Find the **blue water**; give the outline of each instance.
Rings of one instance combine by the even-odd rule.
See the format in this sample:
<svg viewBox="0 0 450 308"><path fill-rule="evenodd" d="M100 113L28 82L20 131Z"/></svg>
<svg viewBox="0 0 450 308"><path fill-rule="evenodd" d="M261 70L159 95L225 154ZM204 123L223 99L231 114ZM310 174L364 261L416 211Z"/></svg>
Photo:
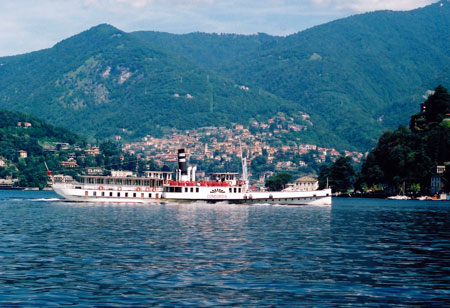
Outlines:
<svg viewBox="0 0 450 308"><path fill-rule="evenodd" d="M0 307L88 306L105 307L210 307L214 306L255 307L442 307L450 305L450 202L373 200L365 199L334 199L332 207L295 207L260 205L255 206L190 204L186 205L126 205L90 204L61 202L53 192L0 191Z"/></svg>

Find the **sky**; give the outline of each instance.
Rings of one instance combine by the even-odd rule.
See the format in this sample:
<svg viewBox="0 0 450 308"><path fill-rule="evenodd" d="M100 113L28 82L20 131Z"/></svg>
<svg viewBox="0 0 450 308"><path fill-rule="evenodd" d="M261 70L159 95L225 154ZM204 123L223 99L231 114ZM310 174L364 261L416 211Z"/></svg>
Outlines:
<svg viewBox="0 0 450 308"><path fill-rule="evenodd" d="M438 0L272 0L110 0L0 0L0 57L25 53L50 47L62 40L102 23L108 23L124 31L150 30L177 33L199 32L252 34L262 32L274 35L288 35L326 22L360 13L378 10L408 10L428 5Z"/></svg>

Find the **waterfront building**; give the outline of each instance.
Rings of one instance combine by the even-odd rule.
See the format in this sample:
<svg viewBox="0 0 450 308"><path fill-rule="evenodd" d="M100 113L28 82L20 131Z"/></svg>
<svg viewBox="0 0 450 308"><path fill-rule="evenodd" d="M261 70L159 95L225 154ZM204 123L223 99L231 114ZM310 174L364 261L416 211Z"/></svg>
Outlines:
<svg viewBox="0 0 450 308"><path fill-rule="evenodd" d="M442 182L442 175L445 171L445 166L441 165L437 165L435 171L432 175L431 178L430 192L433 196L434 195L440 192L442 188L443 183Z"/></svg>
<svg viewBox="0 0 450 308"><path fill-rule="evenodd" d="M293 183L287 184L287 186L286 190L301 191L312 191L317 190L319 186L318 184L318 180L314 178L306 176L299 178Z"/></svg>

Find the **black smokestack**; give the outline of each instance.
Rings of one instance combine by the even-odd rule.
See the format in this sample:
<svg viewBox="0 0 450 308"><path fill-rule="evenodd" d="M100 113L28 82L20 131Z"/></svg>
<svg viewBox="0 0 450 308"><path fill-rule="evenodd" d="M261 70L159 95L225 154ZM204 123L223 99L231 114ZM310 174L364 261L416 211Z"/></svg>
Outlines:
<svg viewBox="0 0 450 308"><path fill-rule="evenodd" d="M187 175L186 158L186 154L184 149L178 149L178 166L181 171L181 175Z"/></svg>

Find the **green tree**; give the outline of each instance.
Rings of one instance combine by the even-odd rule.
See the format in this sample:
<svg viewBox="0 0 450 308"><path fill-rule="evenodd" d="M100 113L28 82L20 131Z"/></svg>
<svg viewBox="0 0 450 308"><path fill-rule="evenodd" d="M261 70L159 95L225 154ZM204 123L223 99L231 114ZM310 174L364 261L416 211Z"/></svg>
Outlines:
<svg viewBox="0 0 450 308"><path fill-rule="evenodd" d="M328 182L329 186L333 191L338 192L346 192L352 188L355 181L355 172L351 163L351 157L344 157L340 156L331 166L321 166L319 176L319 184L322 189L324 187L328 177Z"/></svg>
<svg viewBox="0 0 450 308"><path fill-rule="evenodd" d="M332 165L330 171L330 175L331 181L330 186L336 191L342 192L346 192L352 188L355 181L355 172L351 163L351 157L339 157Z"/></svg>
<svg viewBox="0 0 450 308"><path fill-rule="evenodd" d="M319 187L321 189L323 189L329 185L330 169L331 169L329 165L324 164L319 167L319 173L318 177Z"/></svg>
<svg viewBox="0 0 450 308"><path fill-rule="evenodd" d="M164 166L161 168L161 171L166 172L171 171L170 167L166 165L162 165Z"/></svg>
<svg viewBox="0 0 450 308"><path fill-rule="evenodd" d="M102 142L99 147L100 150L104 156L116 156L121 154L120 144L108 140L103 142Z"/></svg>
<svg viewBox="0 0 450 308"><path fill-rule="evenodd" d="M281 191L285 186L290 181L292 177L290 174L286 173L280 173L275 176L271 177L270 178L266 180L265 185L267 187L272 191Z"/></svg>
<svg viewBox="0 0 450 308"><path fill-rule="evenodd" d="M450 111L450 95L444 87L438 86L433 94L423 104L423 112L413 115L410 122L410 129L401 126L395 131L386 131L380 138L377 145L369 154L363 164L358 181L359 186L365 184L369 187L383 184L392 189L398 189L404 182L409 190L415 192L419 189L424 193L428 193L429 185L432 171L436 165L443 164L450 160L450 126L447 121L442 121Z"/></svg>
<svg viewBox="0 0 450 308"><path fill-rule="evenodd" d="M437 123L441 122L446 114L450 113L450 95L446 88L441 85L439 85L435 90L434 94L430 96L424 104L425 108L425 117L428 123L433 123L437 122Z"/></svg>
<svg viewBox="0 0 450 308"><path fill-rule="evenodd" d="M369 154L363 164L360 177L361 183L366 183L368 187L380 184L384 184L393 189L397 189L405 182L408 188L412 184L420 184L420 187L427 187L426 183L428 182L431 175L432 162L426 152L425 144L420 136L416 134L412 134L408 128L401 126L395 131L386 131L380 138L377 145Z"/></svg>

